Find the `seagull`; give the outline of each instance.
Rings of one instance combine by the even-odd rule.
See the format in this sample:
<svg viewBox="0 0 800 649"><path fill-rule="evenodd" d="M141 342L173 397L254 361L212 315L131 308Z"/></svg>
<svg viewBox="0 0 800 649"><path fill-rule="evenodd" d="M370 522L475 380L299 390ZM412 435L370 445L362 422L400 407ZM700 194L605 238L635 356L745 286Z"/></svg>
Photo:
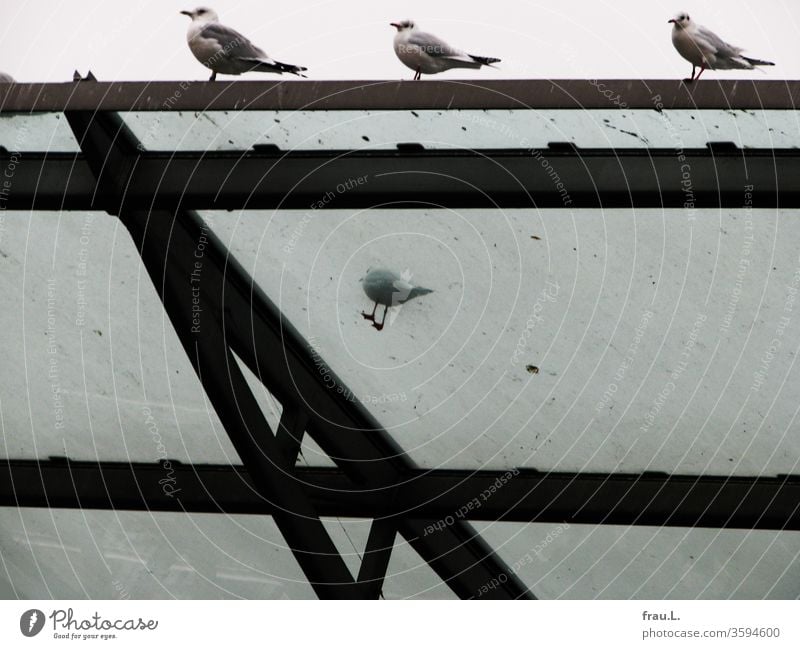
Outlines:
<svg viewBox="0 0 800 649"><path fill-rule="evenodd" d="M699 79L705 69L719 70L736 69L746 69L751 70L758 66L774 66L772 62L746 57L741 54L743 49L727 43L710 30L693 22L687 12L683 12L667 22L673 24L672 37L673 44L679 54L693 65L692 78L684 80L688 83ZM695 79L696 67L700 67L700 72Z"/></svg>
<svg viewBox="0 0 800 649"><path fill-rule="evenodd" d="M410 20L400 22L394 22L389 24L397 29L394 39L394 50L399 59L408 67L416 72L414 80L419 80L422 74L435 74L453 68L468 68L475 69L495 63L501 59L471 55L452 47L434 35L418 31L414 22Z"/></svg>
<svg viewBox="0 0 800 649"><path fill-rule="evenodd" d="M217 73L236 75L251 71L281 73L286 72L305 77L301 73L308 68L283 63L274 60L240 33L219 23L219 17L213 10L206 7L199 7L191 11L180 11L181 14L189 16L192 20L187 33L187 40L192 53L204 65L213 71L209 81L215 81Z"/></svg>
<svg viewBox="0 0 800 649"><path fill-rule="evenodd" d="M2 72L0 72L0 83L15 83L15 82L14 78L10 75L6 73Z"/></svg>
<svg viewBox="0 0 800 649"><path fill-rule="evenodd" d="M372 326L379 331L383 329L388 308L404 304L410 300L434 292L430 289L415 286L410 283L410 272L406 271L401 276L390 270L369 268L366 274L361 280L364 292L375 304L371 314L361 313L364 319L372 321ZM385 306L382 322L377 323L375 317L378 304Z"/></svg>

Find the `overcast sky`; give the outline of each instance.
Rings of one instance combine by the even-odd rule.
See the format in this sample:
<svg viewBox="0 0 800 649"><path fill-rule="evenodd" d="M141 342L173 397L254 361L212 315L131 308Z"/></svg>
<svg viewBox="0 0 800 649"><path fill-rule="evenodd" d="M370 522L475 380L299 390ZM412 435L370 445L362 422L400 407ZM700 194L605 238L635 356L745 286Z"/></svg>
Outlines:
<svg viewBox="0 0 800 649"><path fill-rule="evenodd" d="M681 2L658 0L497 0L491 3L468 0L406 0L402 2L378 0L294 0L288 3L263 0L214 0L208 4L220 14L222 22L241 31L276 59L309 67L309 77L317 79L398 79L414 75L394 57L390 21L412 17L421 27L472 53L504 59L498 70L448 71L438 78L683 78L691 68L672 48L667 20L682 9L732 43L746 48L749 55L772 60L779 64L766 72L717 72L706 78L800 79L800 0L696 0ZM199 0L154 0L122 2L118 0L3 0L0 4L0 69L23 81L62 81L71 79L73 70L92 70L100 80L205 79L209 73L191 55L184 40L189 19L177 11L194 7Z"/></svg>

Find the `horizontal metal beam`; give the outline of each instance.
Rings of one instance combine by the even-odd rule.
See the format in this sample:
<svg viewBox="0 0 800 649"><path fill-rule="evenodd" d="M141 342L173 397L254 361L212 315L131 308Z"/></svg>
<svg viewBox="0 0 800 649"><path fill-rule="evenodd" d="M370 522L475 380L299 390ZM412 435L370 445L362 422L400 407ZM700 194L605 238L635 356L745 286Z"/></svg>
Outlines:
<svg viewBox="0 0 800 649"><path fill-rule="evenodd" d="M297 467L292 479L300 483L320 515L365 518L418 519L421 538L435 539L434 530L458 521L567 522L578 524L601 524L787 530L800 530L800 476L761 478L653 474L606 474L433 470L415 469L390 492L359 488L339 469ZM39 462L28 460L0 461L0 505L5 506L201 512L235 514L273 514L273 505L260 496L244 467L217 465L187 465L177 462L146 464L76 462L57 459Z"/></svg>
<svg viewBox="0 0 800 649"><path fill-rule="evenodd" d="M0 86L0 112L62 111L67 110L102 111L301 110L407 110L556 108L575 109L629 108L652 109L657 107L695 109L778 109L795 110L800 103L800 82L775 80L705 80L688 85L679 80L604 80L582 79L547 80L543 79L483 80L428 80L417 82L390 80L340 81L255 81L233 80L210 82L193 81L24 83Z"/></svg>
<svg viewBox="0 0 800 649"><path fill-rule="evenodd" d="M434 205L452 208L487 207L555 207L588 208L604 207L737 208L747 204L755 208L800 207L800 149L743 149L714 143L705 149L685 149L679 157L673 149L577 149L566 144L536 151L518 149L466 150L427 150L411 147L390 151L291 151L142 153L126 186L125 206L131 209L273 209L427 207ZM82 157L74 154L25 153L6 192L0 196L0 206L10 210L72 210L103 209L117 198L100 187ZM0 152L0 167L13 155Z"/></svg>

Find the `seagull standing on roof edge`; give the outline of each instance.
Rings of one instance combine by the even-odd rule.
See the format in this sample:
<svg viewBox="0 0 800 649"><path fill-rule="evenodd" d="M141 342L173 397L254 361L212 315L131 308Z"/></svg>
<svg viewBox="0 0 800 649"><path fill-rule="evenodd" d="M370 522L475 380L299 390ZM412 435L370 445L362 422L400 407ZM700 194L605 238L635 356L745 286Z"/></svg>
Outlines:
<svg viewBox="0 0 800 649"><path fill-rule="evenodd" d="M414 80L419 80L422 74L435 74L453 68L469 68L474 69L500 62L498 58L485 57L468 54L449 45L434 35L419 31L413 21L407 20L400 22L394 22L389 24L397 29L394 39L394 50L399 59L408 67L415 71Z"/></svg>
<svg viewBox="0 0 800 649"><path fill-rule="evenodd" d="M693 22L688 13L682 12L667 22L673 24L672 37L673 45L680 55L693 64L692 77L684 80L688 83L698 80L705 69L719 70L738 69L746 69L751 70L758 66L774 66L772 62L742 56L743 48L731 45L724 41L712 31ZM696 67L700 67L700 71L695 78Z"/></svg>
<svg viewBox="0 0 800 649"><path fill-rule="evenodd" d="M181 11L180 13L189 16L192 20L187 33L187 40L192 53L203 65L212 70L210 81L215 81L217 73L235 75L251 71L276 73L281 74L285 72L304 77L301 73L307 68L284 63L274 60L240 33L219 23L218 15L213 10L206 7L199 7L191 11Z"/></svg>

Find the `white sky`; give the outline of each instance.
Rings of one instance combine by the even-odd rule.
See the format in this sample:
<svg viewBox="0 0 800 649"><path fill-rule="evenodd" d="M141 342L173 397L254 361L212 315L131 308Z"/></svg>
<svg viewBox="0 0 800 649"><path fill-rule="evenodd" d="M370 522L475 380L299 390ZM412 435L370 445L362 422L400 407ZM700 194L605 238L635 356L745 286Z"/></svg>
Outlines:
<svg viewBox="0 0 800 649"><path fill-rule="evenodd" d="M764 73L743 71L710 73L707 78L800 79L800 0L695 0L679 2L659 0L500 0L490 3L467 0L407 0L403 2L376 0L295 0L287 3L264 0L209 0L209 5L220 14L222 22L242 32L276 59L309 67L310 79L409 79L413 74L396 59L391 46L394 30L388 22L411 17L424 29L471 53L502 58L501 70L448 71L437 78L683 78L691 68L672 48L667 20L682 9L732 43L746 48L749 55L774 61L779 65ZM118 0L3 0L0 4L0 68L22 81L70 81L73 70L92 70L100 80L206 79L209 73L191 56L184 38L189 19L177 12L204 0L154 0L122 2ZM259 79L259 74L252 73L239 78Z"/></svg>

